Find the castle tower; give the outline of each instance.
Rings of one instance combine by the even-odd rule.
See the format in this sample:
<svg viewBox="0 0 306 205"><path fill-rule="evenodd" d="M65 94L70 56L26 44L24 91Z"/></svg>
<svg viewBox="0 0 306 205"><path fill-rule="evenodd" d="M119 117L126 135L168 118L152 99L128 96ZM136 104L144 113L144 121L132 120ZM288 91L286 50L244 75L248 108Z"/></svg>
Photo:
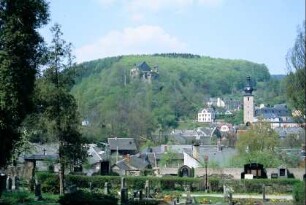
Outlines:
<svg viewBox="0 0 306 205"><path fill-rule="evenodd" d="M252 94L253 88L251 84L250 76L248 76L247 79L247 83L244 89L245 94L244 92L243 103L243 118L244 124L248 125L252 123L253 123L254 117L254 97Z"/></svg>

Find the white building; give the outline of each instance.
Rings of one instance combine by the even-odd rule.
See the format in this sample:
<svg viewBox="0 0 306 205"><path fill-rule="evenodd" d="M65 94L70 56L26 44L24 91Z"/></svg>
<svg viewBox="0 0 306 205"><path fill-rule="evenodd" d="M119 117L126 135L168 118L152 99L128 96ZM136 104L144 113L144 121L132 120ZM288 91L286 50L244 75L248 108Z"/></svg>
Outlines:
<svg viewBox="0 0 306 205"><path fill-rule="evenodd" d="M201 110L198 114L198 122L214 122L215 118L215 113L213 109L211 108L205 108Z"/></svg>

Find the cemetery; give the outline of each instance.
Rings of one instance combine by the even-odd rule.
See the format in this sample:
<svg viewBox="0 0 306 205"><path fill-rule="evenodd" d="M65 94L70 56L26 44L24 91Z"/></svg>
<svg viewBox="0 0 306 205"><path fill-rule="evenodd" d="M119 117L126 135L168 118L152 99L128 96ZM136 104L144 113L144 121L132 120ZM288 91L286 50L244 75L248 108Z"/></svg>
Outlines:
<svg viewBox="0 0 306 205"><path fill-rule="evenodd" d="M138 204L157 204L155 205L167 204L248 204L248 199L253 205L256 201L260 204L278 204L281 202L284 204L293 204L292 192L302 183L297 179L280 178L258 179L235 179L225 176L210 175L206 184L206 177L170 176L159 177L149 176L128 176L124 177L120 176L89 176L68 174L65 179L66 187L65 194L59 197L58 174L49 172L36 172L34 181L27 181L19 179L17 176L11 176L1 175L1 189L3 190L0 204L16 204L5 201L5 196L16 194L15 200L20 200L17 204L98 204L119 204L123 205ZM244 195L248 196L251 193L258 198L254 198L244 199ZM276 199L274 195L281 196ZM279 172L284 172L281 168Z"/></svg>

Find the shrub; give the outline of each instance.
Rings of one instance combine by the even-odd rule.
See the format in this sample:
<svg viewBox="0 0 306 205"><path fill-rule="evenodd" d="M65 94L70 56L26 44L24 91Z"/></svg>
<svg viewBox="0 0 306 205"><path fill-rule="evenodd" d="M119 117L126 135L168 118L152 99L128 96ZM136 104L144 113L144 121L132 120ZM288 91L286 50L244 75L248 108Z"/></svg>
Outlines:
<svg viewBox="0 0 306 205"><path fill-rule="evenodd" d="M25 191L17 191L15 192L4 192L2 198L2 203L0 204L18 204L27 202L31 200L31 194L29 192Z"/></svg>
<svg viewBox="0 0 306 205"><path fill-rule="evenodd" d="M293 187L293 197L296 203L295 204L299 205L303 205L305 201L305 182L298 182L300 183L296 183Z"/></svg>
<svg viewBox="0 0 306 205"><path fill-rule="evenodd" d="M42 173L38 173L37 176L39 183L41 183L41 188L43 192L53 193L54 194L58 194L59 192L59 176L57 174L53 174L46 172L40 172Z"/></svg>
<svg viewBox="0 0 306 205"><path fill-rule="evenodd" d="M113 205L117 205L118 203L118 199L112 196L94 193L87 192L85 191L79 191L81 190L78 191L73 193L65 194L65 195L60 197L59 202L62 205L85 205L83 204L90 205L98 205L102 204Z"/></svg>

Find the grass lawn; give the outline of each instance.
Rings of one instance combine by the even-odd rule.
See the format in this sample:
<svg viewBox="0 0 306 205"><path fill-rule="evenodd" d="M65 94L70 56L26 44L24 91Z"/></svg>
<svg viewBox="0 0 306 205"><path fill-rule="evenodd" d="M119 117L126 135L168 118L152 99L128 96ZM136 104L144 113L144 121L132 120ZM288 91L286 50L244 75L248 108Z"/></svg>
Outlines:
<svg viewBox="0 0 306 205"><path fill-rule="evenodd" d="M261 199L233 199L234 204L245 205L255 205L253 204L260 205L292 205L295 204L291 201L283 200L275 200L277 199L269 200L265 201L265 202ZM224 204L228 205L228 201L225 201L223 197L216 197L206 196L204 197L195 197L196 202L199 204L218 204L222 205Z"/></svg>
<svg viewBox="0 0 306 205"><path fill-rule="evenodd" d="M28 191L17 191L13 192L3 192L0 201L0 205L4 205L23 204L27 205L34 204L32 205L38 204L51 205L55 205L59 204L57 202L59 198L59 195L57 195L45 193L42 195L43 199L39 201L37 201L36 202L34 193L32 193Z"/></svg>

